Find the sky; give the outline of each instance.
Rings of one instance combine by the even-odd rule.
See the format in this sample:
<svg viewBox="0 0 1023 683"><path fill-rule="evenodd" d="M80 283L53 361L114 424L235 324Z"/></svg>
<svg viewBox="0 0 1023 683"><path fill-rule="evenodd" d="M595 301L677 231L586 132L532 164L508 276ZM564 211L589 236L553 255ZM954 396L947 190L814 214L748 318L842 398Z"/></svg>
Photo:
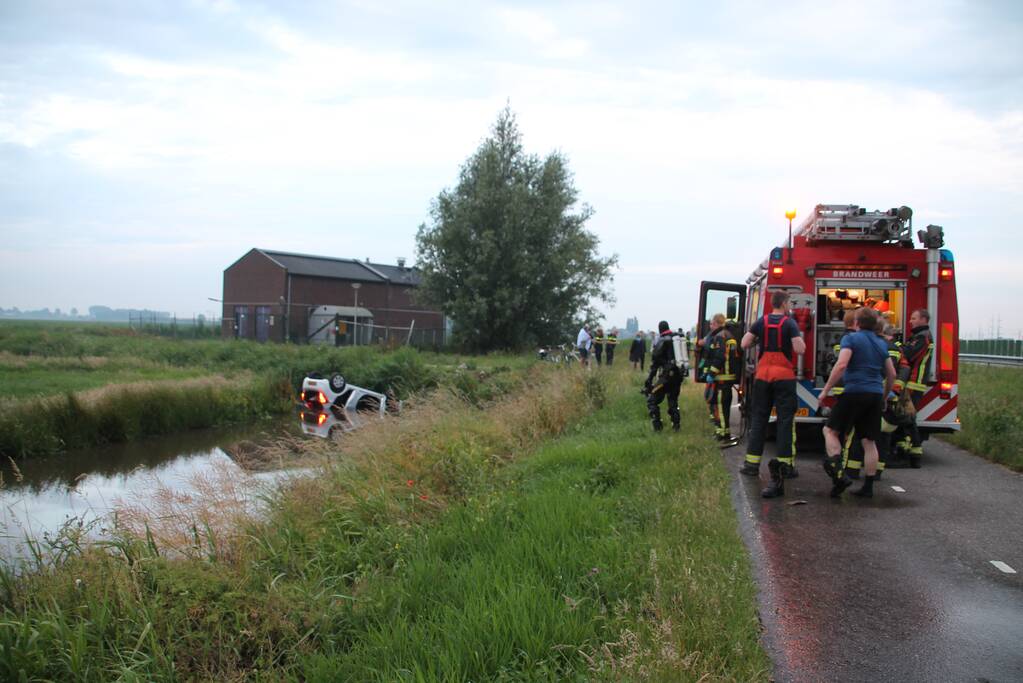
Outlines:
<svg viewBox="0 0 1023 683"><path fill-rule="evenodd" d="M85 309L95 304L171 311L181 316L219 313L223 270L252 247L390 262L415 255L415 234L438 192L455 184L460 166L483 140L506 102L516 114L527 151L542 155L558 150L567 157L581 199L596 210L587 227L601 238L601 253L620 257L613 285L616 304L602 307L607 324L622 325L632 315L648 330L663 318L680 327L694 323L700 279L741 282L787 233L786 208L804 217L819 203L853 203L872 209L909 205L917 227L940 223L955 257L962 334L1023 336L1023 3L942 0L889 2L558 2L244 2L228 0L77 2L2 0L0 18L0 307Z"/></svg>

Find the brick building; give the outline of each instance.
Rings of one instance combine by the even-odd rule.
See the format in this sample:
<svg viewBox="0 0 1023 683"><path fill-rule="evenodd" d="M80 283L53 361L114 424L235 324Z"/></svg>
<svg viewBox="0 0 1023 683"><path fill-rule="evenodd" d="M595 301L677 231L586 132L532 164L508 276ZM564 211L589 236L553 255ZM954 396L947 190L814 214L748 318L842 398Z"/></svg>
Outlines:
<svg viewBox="0 0 1023 683"><path fill-rule="evenodd" d="M435 346L443 345L446 322L443 314L416 303L415 292L420 283L419 272L400 261L396 266L347 259L298 254L254 248L224 270L222 336L272 341L312 342L343 344L407 340L412 329L414 343Z"/></svg>

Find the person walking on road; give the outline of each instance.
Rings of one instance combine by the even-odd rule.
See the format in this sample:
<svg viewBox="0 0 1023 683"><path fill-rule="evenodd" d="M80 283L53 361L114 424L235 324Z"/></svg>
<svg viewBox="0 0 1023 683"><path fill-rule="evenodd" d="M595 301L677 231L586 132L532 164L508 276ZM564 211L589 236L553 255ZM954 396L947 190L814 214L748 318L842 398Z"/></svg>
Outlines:
<svg viewBox="0 0 1023 683"><path fill-rule="evenodd" d="M584 325L580 330L577 336L576 347L579 353L581 365L586 368L589 364L589 354L592 343L592 338L590 335L588 325Z"/></svg>
<svg viewBox="0 0 1023 683"><path fill-rule="evenodd" d="M616 328L612 328L605 339L605 348L606 364L608 367L612 366L615 352L618 341L618 333Z"/></svg>
<svg viewBox="0 0 1023 683"><path fill-rule="evenodd" d="M674 431L680 431L680 414L678 408L678 398L685 375L676 362L672 331L666 321L660 321L659 326L659 335L653 346L650 371L644 386L647 397L647 404L654 431L661 431L663 427L660 414L660 404L667 396L668 414Z"/></svg>
<svg viewBox="0 0 1023 683"><path fill-rule="evenodd" d="M639 330L634 338L630 347L629 355L629 359L633 366L633 369L645 370L646 341L644 333Z"/></svg>
<svg viewBox="0 0 1023 683"><path fill-rule="evenodd" d="M887 342L875 333L879 315L872 309L863 307L855 314L856 332L843 338L838 360L819 396L824 400L840 378L844 378L844 391L838 398L823 429L827 454L824 467L833 481L831 497L838 497L853 482L843 472L841 435L853 428L862 445L865 475L863 486L853 494L863 497L872 497L878 462L877 446L886 396L890 394L896 378L894 366L889 356Z"/></svg>
<svg viewBox="0 0 1023 683"><path fill-rule="evenodd" d="M768 463L772 483L761 492L764 498L774 498L784 494L784 478L798 476L794 466L795 444L794 418L797 403L794 355L803 355L807 349L797 324L789 315L791 305L788 292L774 291L771 297L772 313L754 322L741 341L741 348L747 349L759 343L759 355L752 393L752 417L745 461L741 473L753 476L758 476L763 450L767 425L773 407L777 415L777 456Z"/></svg>

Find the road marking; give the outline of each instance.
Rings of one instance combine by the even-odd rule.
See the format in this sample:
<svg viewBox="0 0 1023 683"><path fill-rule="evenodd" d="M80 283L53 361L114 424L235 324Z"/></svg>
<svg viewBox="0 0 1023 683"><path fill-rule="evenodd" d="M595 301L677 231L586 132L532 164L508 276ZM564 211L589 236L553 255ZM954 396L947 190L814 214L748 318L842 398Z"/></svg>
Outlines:
<svg viewBox="0 0 1023 683"><path fill-rule="evenodd" d="M1009 574L1013 574L1018 573L1012 567L1005 563L997 560L991 560L990 562L998 569L1003 572Z"/></svg>
<svg viewBox="0 0 1023 683"><path fill-rule="evenodd" d="M904 493L905 489L903 487L894 485L890 487L895 491L900 493Z"/></svg>

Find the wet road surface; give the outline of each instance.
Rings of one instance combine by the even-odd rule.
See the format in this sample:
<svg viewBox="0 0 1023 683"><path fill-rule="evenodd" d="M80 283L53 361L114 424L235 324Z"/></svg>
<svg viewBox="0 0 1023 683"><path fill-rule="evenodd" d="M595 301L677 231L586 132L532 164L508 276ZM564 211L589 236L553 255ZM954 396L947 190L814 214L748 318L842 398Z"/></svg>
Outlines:
<svg viewBox="0 0 1023 683"><path fill-rule="evenodd" d="M737 474L744 452L744 444L722 452L733 475L733 498L760 588L759 605L765 631L764 642L774 662L776 681L1023 681L1023 477L934 438L926 443L923 469L889 469L875 485L875 498L863 500L850 495L859 481L838 500L828 498L830 482L820 466L822 448L797 456L798 479L787 480L785 497L766 501L758 494L768 482L769 443L759 479ZM1017 573L1006 573L991 561L1002 563Z"/></svg>

